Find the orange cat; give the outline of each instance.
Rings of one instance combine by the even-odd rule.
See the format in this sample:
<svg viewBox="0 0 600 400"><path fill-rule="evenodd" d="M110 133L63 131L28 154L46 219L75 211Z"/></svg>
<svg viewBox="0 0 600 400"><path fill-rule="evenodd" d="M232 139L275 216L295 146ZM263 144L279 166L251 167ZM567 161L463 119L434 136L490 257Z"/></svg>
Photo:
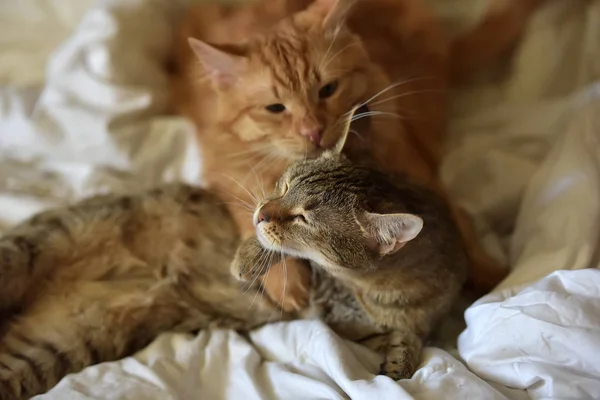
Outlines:
<svg viewBox="0 0 600 400"><path fill-rule="evenodd" d="M270 192L282 172L292 161L316 154L336 142L341 121L355 104L363 104L355 132L346 150L351 156L355 151L369 150L383 169L403 172L442 191L437 175L446 120L446 92L451 76L458 80L510 48L519 36L539 0L497 0L487 19L471 31L475 34L492 35L494 40L473 39L468 34L450 43L427 6L419 0L371 0L355 1L333 0L259 0L249 5L230 7L202 5L181 25L173 89L175 111L193 120L197 126L203 157L205 182L226 197L243 236L255 235L252 221L253 191ZM267 293L287 310L303 308L310 279L303 261L287 258L285 268L275 266L263 280ZM472 263L471 282L487 291L500 281L507 272L483 251L466 214L455 210ZM193 36L190 44L200 63L196 62L182 43Z"/></svg>

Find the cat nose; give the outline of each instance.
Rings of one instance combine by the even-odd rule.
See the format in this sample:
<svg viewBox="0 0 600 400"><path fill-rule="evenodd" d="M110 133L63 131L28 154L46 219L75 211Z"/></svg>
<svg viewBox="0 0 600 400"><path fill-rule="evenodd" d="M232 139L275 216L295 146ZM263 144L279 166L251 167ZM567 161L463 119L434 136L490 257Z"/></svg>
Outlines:
<svg viewBox="0 0 600 400"><path fill-rule="evenodd" d="M300 134L304 137L305 137L314 145L318 147L320 143L323 133L324 129L323 126L319 125L319 126L308 127L300 129Z"/></svg>
<svg viewBox="0 0 600 400"><path fill-rule="evenodd" d="M271 218L271 217L262 207L257 216L257 221L258 223L263 222L270 222Z"/></svg>

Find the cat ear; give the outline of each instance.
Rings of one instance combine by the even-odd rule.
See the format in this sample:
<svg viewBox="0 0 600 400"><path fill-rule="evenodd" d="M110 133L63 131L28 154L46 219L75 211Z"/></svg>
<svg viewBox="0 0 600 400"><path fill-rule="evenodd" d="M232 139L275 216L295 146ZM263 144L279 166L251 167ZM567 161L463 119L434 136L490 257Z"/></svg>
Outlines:
<svg viewBox="0 0 600 400"><path fill-rule="evenodd" d="M220 88L225 88L233 86L239 77L244 72L246 65L246 58L217 48L204 42L194 38L189 38L188 40L191 48L204 67L213 82Z"/></svg>
<svg viewBox="0 0 600 400"><path fill-rule="evenodd" d="M343 126L341 134L336 143L331 148L330 152L336 154L341 154L345 145L347 140L350 133L350 129L353 119L352 119L355 113L359 106L355 106L347 115L346 119Z"/></svg>
<svg viewBox="0 0 600 400"><path fill-rule="evenodd" d="M323 20L323 28L326 33L336 34L343 25L349 12L352 7L358 0L315 0L320 7L325 16Z"/></svg>
<svg viewBox="0 0 600 400"><path fill-rule="evenodd" d="M366 212L364 215L364 227L370 243L374 250L383 256L395 253L407 243L415 238L421 232L423 225L423 220L419 217L415 215L403 213L391 214L381 214Z"/></svg>

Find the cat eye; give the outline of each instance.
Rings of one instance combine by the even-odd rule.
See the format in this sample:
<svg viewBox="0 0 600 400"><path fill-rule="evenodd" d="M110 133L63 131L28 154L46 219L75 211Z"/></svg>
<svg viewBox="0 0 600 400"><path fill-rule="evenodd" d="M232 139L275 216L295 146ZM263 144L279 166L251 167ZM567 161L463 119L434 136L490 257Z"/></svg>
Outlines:
<svg viewBox="0 0 600 400"><path fill-rule="evenodd" d="M265 109L271 113L272 113L276 114L281 113L286 110L286 107L282 104L278 103L276 104L272 104L265 107Z"/></svg>
<svg viewBox="0 0 600 400"><path fill-rule="evenodd" d="M333 81L323 86L319 91L319 98L321 99L325 99L333 95L337 89L338 85L338 81Z"/></svg>

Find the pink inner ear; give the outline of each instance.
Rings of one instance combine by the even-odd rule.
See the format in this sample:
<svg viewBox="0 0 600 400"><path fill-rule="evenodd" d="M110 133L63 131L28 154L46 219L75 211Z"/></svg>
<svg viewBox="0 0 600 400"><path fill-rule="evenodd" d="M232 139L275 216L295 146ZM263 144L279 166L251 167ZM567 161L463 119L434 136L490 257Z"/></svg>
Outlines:
<svg viewBox="0 0 600 400"><path fill-rule="evenodd" d="M380 255L392 254L400 249L408 242L414 239L420 232L423 226L423 220L419 217L415 215L402 213L390 214L381 214L366 212L364 216L366 223L367 231L370 236L370 244L374 243Z"/></svg>
<svg viewBox="0 0 600 400"><path fill-rule="evenodd" d="M244 70L246 63L246 59L240 56L228 53L202 41L193 38L189 38L190 45L195 54L202 64L206 71L213 81L220 86L230 86L234 84Z"/></svg>

